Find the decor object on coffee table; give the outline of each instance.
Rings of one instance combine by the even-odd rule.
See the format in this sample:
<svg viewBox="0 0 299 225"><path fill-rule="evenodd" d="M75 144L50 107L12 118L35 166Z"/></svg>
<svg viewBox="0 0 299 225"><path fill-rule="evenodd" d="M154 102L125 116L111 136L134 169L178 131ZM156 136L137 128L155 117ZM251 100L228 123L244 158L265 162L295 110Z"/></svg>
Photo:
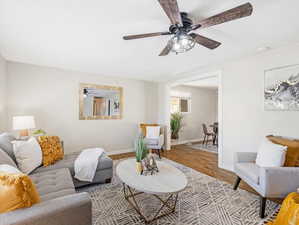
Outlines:
<svg viewBox="0 0 299 225"><path fill-rule="evenodd" d="M135 171L135 159L128 159L119 163L116 168L116 174L120 179L123 183L123 190L125 198L136 211L145 222L145 223L149 223L169 214L175 212L176 205L178 198L179 193L185 189L187 185L187 179L183 172L171 165L165 162L157 161L157 165L159 169L159 173L158 173L153 176L139 176ZM162 204L154 214L151 218L145 216L145 215L141 210L135 196L142 194L147 194L151 195L159 200ZM167 196L165 200L163 198L166 194ZM166 211L162 210L165 208L169 209ZM135 191L133 194L133 190L139 191L136 193Z"/></svg>
<svg viewBox="0 0 299 225"><path fill-rule="evenodd" d="M237 152L235 155L234 170L237 176L237 178L234 187L234 191L238 188L240 181L243 180L256 191L260 194L260 217L264 218L265 214L265 210L267 198L282 198L286 197L290 193L296 191L299 184L299 167L287 167L286 163L283 167L261 167L256 164L257 154L259 153L253 152ZM280 144L288 147L286 155L286 162L290 163L291 161L288 157L294 156L289 154L289 150L294 150L296 145L298 150L299 150L298 140L290 140L285 138L279 137L280 138L275 138L276 144ZM274 142L274 136L270 136L267 138ZM298 162L299 158L294 160Z"/></svg>
<svg viewBox="0 0 299 225"><path fill-rule="evenodd" d="M159 170L157 166L156 159L155 161L154 154L153 155L152 150L149 150L149 153L145 159L144 158L142 162L143 166L143 173L141 174L146 175L152 175L158 172L159 172Z"/></svg>
<svg viewBox="0 0 299 225"><path fill-rule="evenodd" d="M135 147L136 165L136 169L138 174L142 174L143 170L142 161L146 156L148 154L148 150L146 145L142 136L141 136L136 140Z"/></svg>
<svg viewBox="0 0 299 225"><path fill-rule="evenodd" d="M13 119L13 129L16 130L20 130L20 137L28 137L29 135L29 129L34 129L35 127L35 121L33 116L14 116Z"/></svg>

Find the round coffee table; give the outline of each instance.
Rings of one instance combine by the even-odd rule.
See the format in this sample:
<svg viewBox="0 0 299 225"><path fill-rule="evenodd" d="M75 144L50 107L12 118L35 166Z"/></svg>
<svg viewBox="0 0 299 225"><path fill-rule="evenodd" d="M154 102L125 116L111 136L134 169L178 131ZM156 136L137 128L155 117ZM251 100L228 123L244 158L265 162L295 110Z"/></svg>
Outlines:
<svg viewBox="0 0 299 225"><path fill-rule="evenodd" d="M123 183L123 189L125 198L132 206L145 222L149 223L157 219L174 212L176 205L178 197L178 193L184 190L187 185L187 179L185 175L178 169L171 165L165 162L157 161L159 172L153 175L141 175L137 174L136 169L136 159L128 159L119 163L116 168L116 173L117 175ZM135 198L135 196L143 193L150 194L160 200L162 204L161 206L152 218L146 218L141 211L139 206ZM164 207L167 207L169 210L165 213L159 215ZM168 196L164 201L160 195L166 195ZM170 205L170 201L174 198L174 203ZM133 188L134 189L139 192L133 193Z"/></svg>

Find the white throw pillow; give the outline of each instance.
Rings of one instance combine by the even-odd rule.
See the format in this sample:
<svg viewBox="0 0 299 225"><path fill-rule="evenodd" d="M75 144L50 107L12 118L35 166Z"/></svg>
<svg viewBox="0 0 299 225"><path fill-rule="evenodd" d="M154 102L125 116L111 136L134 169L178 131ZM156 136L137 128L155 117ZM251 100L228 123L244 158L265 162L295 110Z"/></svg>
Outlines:
<svg viewBox="0 0 299 225"><path fill-rule="evenodd" d="M286 155L287 147L287 146L278 145L273 143L267 139L264 139L259 148L256 161L256 164L261 167L280 167L284 165Z"/></svg>
<svg viewBox="0 0 299 225"><path fill-rule="evenodd" d="M160 135L160 126L146 126L146 138L158 138Z"/></svg>
<svg viewBox="0 0 299 225"><path fill-rule="evenodd" d="M0 167L0 172L9 173L14 173L21 174L22 172L16 168L10 165L6 164L1 164Z"/></svg>
<svg viewBox="0 0 299 225"><path fill-rule="evenodd" d="M42 164L42 152L40 146L37 141L34 137L32 137L25 141L13 141L13 149L16 159L19 168L23 173L28 174L38 167Z"/></svg>

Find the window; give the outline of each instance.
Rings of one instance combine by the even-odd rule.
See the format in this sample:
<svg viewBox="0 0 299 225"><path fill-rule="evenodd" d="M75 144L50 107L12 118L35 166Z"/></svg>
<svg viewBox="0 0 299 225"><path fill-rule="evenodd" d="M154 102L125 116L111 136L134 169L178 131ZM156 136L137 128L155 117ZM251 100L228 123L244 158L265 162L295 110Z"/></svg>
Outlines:
<svg viewBox="0 0 299 225"><path fill-rule="evenodd" d="M173 113L179 112L182 113L190 113L191 111L191 100L190 98L182 97L171 97L171 107L170 112Z"/></svg>

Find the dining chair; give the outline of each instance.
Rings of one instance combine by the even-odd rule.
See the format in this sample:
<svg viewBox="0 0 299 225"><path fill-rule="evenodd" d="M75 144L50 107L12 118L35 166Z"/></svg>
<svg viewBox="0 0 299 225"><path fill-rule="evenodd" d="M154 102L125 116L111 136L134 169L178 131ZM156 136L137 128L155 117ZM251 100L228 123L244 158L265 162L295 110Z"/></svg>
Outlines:
<svg viewBox="0 0 299 225"><path fill-rule="evenodd" d="M213 140L213 145L217 145L218 147L218 122L214 122L213 127L213 131L214 135Z"/></svg>
<svg viewBox="0 0 299 225"><path fill-rule="evenodd" d="M208 132L208 130L206 124L203 123L202 125L203 129L204 137L203 144L207 143L206 144L207 146L209 139L209 137L212 137L212 141L214 137L214 133Z"/></svg>

